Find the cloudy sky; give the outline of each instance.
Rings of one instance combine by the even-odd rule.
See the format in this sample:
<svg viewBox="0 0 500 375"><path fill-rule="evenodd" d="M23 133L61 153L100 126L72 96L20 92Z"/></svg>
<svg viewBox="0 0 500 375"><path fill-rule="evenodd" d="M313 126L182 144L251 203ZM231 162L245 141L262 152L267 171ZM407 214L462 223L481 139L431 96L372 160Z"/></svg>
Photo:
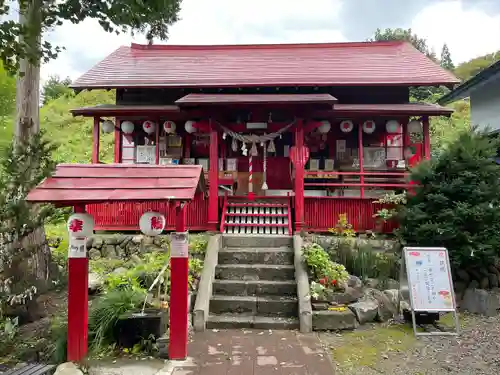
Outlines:
<svg viewBox="0 0 500 375"><path fill-rule="evenodd" d="M170 28L169 44L218 44L331 42L362 41L370 37L377 28L411 27L416 34L427 39L430 46L439 54L443 43L447 42L454 62L459 63L480 55L500 50L500 0L299 0L183 0L181 20ZM57 59L44 66L42 72L43 80L52 74L75 79L121 45L127 45L131 42L145 42L142 36L115 35L106 33L91 19L77 25L65 24L49 34L48 38L57 45L65 46L66 50Z"/></svg>

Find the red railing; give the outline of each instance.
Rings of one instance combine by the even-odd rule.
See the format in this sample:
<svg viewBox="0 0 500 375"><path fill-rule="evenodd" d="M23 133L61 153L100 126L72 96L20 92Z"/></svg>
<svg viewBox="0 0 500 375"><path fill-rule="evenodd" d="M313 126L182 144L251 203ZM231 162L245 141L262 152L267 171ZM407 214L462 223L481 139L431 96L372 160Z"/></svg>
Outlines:
<svg viewBox="0 0 500 375"><path fill-rule="evenodd" d="M175 230L175 206L165 201L148 201L146 202L113 202L101 204L93 204L87 205L87 212L93 215L95 222L95 230L122 231L135 231L139 230L138 222L143 212L154 211L165 214L167 219L166 230ZM189 230L196 231L208 230L208 199L198 195L194 200L188 203L187 208L187 226Z"/></svg>
<svg viewBox="0 0 500 375"><path fill-rule="evenodd" d="M223 200L222 213L220 225L220 232L223 233L224 233L225 222L227 211L228 194L226 193L225 192Z"/></svg>

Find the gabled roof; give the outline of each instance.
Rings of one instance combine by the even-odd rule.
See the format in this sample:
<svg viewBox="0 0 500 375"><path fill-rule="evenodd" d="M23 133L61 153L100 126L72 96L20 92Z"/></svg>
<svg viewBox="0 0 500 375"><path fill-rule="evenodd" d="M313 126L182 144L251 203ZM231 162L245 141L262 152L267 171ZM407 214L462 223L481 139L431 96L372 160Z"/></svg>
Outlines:
<svg viewBox="0 0 500 375"><path fill-rule="evenodd" d="M35 203L52 203L59 206L95 203L110 201L179 200L183 201L192 200L196 192L205 191L204 176L200 165L174 165L168 166L146 165L111 164L60 164L53 175L45 180L28 194L27 201Z"/></svg>
<svg viewBox="0 0 500 375"><path fill-rule="evenodd" d="M500 77L500 60L487 67L474 76L461 84L452 91L440 98L438 101L439 104L444 105L448 104L457 100L462 99L469 97L472 91L478 88L488 82L496 78Z"/></svg>
<svg viewBox="0 0 500 375"><path fill-rule="evenodd" d="M317 44L243 45L188 46L168 45L143 45L133 44L129 47L122 46L74 82L72 87L76 89L141 87L244 87L267 86L329 86L384 85L421 86L459 83L458 79L414 48L411 44L401 41L393 42L372 42Z"/></svg>

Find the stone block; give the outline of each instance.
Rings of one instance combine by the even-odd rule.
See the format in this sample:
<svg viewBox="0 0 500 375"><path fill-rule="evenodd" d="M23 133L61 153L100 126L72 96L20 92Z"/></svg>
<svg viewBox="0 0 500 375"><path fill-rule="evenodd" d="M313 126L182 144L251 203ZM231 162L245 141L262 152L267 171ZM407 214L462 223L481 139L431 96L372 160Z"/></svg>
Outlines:
<svg viewBox="0 0 500 375"><path fill-rule="evenodd" d="M313 330L351 330L357 328L358 322L354 313L350 309L346 308L345 310L341 311L331 311L327 310L323 311L313 311L312 322Z"/></svg>
<svg viewBox="0 0 500 375"><path fill-rule="evenodd" d="M373 322L377 317L379 307L377 302L368 300L366 301L361 301L348 305L349 309L354 313L358 322L362 324L369 322Z"/></svg>
<svg viewBox="0 0 500 375"><path fill-rule="evenodd" d="M494 292L489 292L483 289L476 289L470 288L465 291L463 299L461 304L461 308L470 312L488 316L493 316L497 315L500 308L500 295Z"/></svg>

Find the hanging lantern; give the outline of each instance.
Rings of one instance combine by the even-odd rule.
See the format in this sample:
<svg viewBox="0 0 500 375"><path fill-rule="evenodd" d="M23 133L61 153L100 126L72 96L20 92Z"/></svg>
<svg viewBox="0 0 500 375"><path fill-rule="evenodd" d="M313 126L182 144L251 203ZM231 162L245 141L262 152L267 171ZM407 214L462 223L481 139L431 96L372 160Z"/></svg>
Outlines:
<svg viewBox="0 0 500 375"><path fill-rule="evenodd" d="M185 128L186 132L191 134L196 132L196 129L194 125L195 123L196 122L190 120L185 122Z"/></svg>
<svg viewBox="0 0 500 375"><path fill-rule="evenodd" d="M238 147L237 142L238 141L234 138L233 138L231 147L233 152L236 152Z"/></svg>
<svg viewBox="0 0 500 375"><path fill-rule="evenodd" d="M142 233L149 236L156 236L162 233L165 227L166 223L166 219L164 215L160 213L156 212L145 212L141 217L139 221L139 226Z"/></svg>
<svg viewBox="0 0 500 375"><path fill-rule="evenodd" d="M148 120L143 123L143 129L147 134L151 134L155 132L156 130L156 124L152 121Z"/></svg>
<svg viewBox="0 0 500 375"><path fill-rule="evenodd" d="M415 119L409 122L407 126L407 129L409 133L421 133L422 131L422 125L420 121Z"/></svg>
<svg viewBox="0 0 500 375"><path fill-rule="evenodd" d="M345 120L340 123L340 128L342 132L347 133L352 131L354 126L353 122L350 120Z"/></svg>
<svg viewBox="0 0 500 375"><path fill-rule="evenodd" d="M75 213L69 217L67 224L67 228L71 238L85 237L89 237L93 236L94 224L94 220L92 215L84 213Z"/></svg>
<svg viewBox="0 0 500 375"><path fill-rule="evenodd" d="M165 133L170 134L175 134L176 130L176 126L175 122L171 121L165 121L163 124L163 126Z"/></svg>
<svg viewBox="0 0 500 375"><path fill-rule="evenodd" d="M124 134L132 134L134 131L134 127L135 129L134 123L130 121L123 121L121 124L121 129Z"/></svg>
<svg viewBox="0 0 500 375"><path fill-rule="evenodd" d="M318 129L321 134L325 134L329 132L331 128L331 125L329 121L325 120L324 120L320 122L322 123L321 124L318 128Z"/></svg>
<svg viewBox="0 0 500 375"><path fill-rule="evenodd" d="M113 132L115 127L114 123L110 120L106 120L102 122L101 127L103 133L111 133Z"/></svg>
<svg viewBox="0 0 500 375"><path fill-rule="evenodd" d="M363 131L368 134L372 134L375 130L376 126L374 121L370 120L368 120L363 123Z"/></svg>
<svg viewBox="0 0 500 375"><path fill-rule="evenodd" d="M386 129L387 133L399 133L400 125L398 121L396 120L388 120L386 124Z"/></svg>

